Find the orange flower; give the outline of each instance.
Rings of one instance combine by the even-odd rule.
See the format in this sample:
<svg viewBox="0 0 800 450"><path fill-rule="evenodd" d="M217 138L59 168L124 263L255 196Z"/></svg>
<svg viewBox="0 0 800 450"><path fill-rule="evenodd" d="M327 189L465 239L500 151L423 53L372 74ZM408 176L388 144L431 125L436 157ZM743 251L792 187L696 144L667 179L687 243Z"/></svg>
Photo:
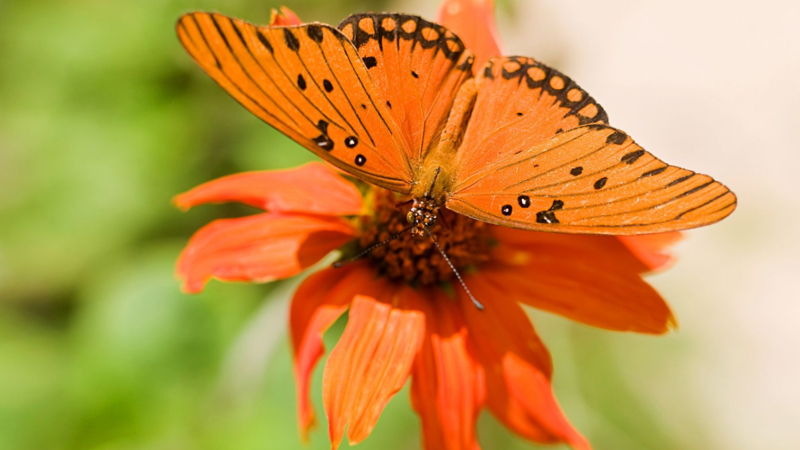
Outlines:
<svg viewBox="0 0 800 450"><path fill-rule="evenodd" d="M405 234L341 269L325 268L309 276L298 289L291 303L290 324L298 389L298 416L304 438L317 421L308 395L312 371L324 352L322 333L349 309L347 328L326 362L323 383L323 400L332 446L336 450L346 432L352 445L368 437L388 400L401 389L410 375L413 406L421 418L424 444L427 449L478 449L474 422L485 407L508 427L525 438L542 443L566 443L577 449L590 449L589 442L570 425L558 405L551 388L552 366L550 357L520 303L605 329L660 334L675 324L669 308L655 290L642 280L641 275L670 261L665 248L680 236L676 233L643 237L581 236L531 232L490 225L444 211L444 219L431 230L485 310L478 310L430 239ZM184 210L200 204L235 201L262 209L266 212L243 218L218 220L197 231L180 257L177 270L187 292L200 292L208 280L265 282L297 275L337 248L348 259L404 230L406 209L395 207L401 199L389 191L352 183L322 163L311 163L295 169L237 174L209 182L177 197L175 203ZM457 32L473 28L462 36L481 59L500 51L493 26L492 1L449 0L442 5L441 20ZM285 8L282 15L273 15L273 22L289 24L300 20Z"/></svg>

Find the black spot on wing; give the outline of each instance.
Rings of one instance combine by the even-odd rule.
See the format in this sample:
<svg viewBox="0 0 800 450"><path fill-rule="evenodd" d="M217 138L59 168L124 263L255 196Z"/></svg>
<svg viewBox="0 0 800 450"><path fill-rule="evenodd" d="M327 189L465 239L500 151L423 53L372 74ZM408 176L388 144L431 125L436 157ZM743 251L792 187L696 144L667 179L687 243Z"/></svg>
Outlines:
<svg viewBox="0 0 800 450"><path fill-rule="evenodd" d="M334 142L332 140L328 135L328 129L329 123L323 120L319 120L317 126L320 131L321 135L312 140L321 148L329 152L333 150L334 146Z"/></svg>
<svg viewBox="0 0 800 450"><path fill-rule="evenodd" d="M485 66L483 73L484 78L491 80L495 78L493 69L494 67L494 63L493 61L489 61Z"/></svg>
<svg viewBox="0 0 800 450"><path fill-rule="evenodd" d="M644 173L639 177L641 178L650 177L663 173L668 167L669 166L664 166Z"/></svg>
<svg viewBox="0 0 800 450"><path fill-rule="evenodd" d="M606 184L608 180L607 176L599 179L594 183L594 189L597 190L602 189Z"/></svg>
<svg viewBox="0 0 800 450"><path fill-rule="evenodd" d="M377 66L377 59L374 57L370 56L362 58L365 65L368 69L370 69L376 66Z"/></svg>
<svg viewBox="0 0 800 450"><path fill-rule="evenodd" d="M367 161L365 156L360 154L358 154L355 159L355 164L360 167L365 165L366 161Z"/></svg>
<svg viewBox="0 0 800 450"><path fill-rule="evenodd" d="M620 131L616 131L608 136L606 142L608 144L612 144L621 145L627 140L628 136L626 133Z"/></svg>
<svg viewBox="0 0 800 450"><path fill-rule="evenodd" d="M570 174L574 176L578 176L582 174L583 170L583 168L582 166L578 166L571 169Z"/></svg>
<svg viewBox="0 0 800 450"><path fill-rule="evenodd" d="M323 134L313 139L313 140L319 147L329 152L333 150L334 144L332 140L329 136Z"/></svg>
<svg viewBox="0 0 800 450"><path fill-rule="evenodd" d="M511 215L513 211L513 207L510 205L504 205L501 209L502 214L505 216L509 216Z"/></svg>
<svg viewBox="0 0 800 450"><path fill-rule="evenodd" d="M518 198L518 202L521 207L524 208L529 208L531 205L530 197L526 195L520 195Z"/></svg>
<svg viewBox="0 0 800 450"><path fill-rule="evenodd" d="M334 88L330 80L325 79L324 81L323 79L323 86L325 90L325 91L329 93L333 91Z"/></svg>
<svg viewBox="0 0 800 450"><path fill-rule="evenodd" d="M695 173L691 173L691 174L681 177L671 182L667 185L667 187L671 187L686 181L691 178L695 175Z"/></svg>
<svg viewBox="0 0 800 450"><path fill-rule="evenodd" d="M621 158L621 162L631 165L633 164L641 157L645 154L645 151L640 149L636 151L628 153Z"/></svg>
<svg viewBox="0 0 800 450"><path fill-rule="evenodd" d="M306 80L304 78L302 74L299 74L297 79L297 83L298 87L302 90L306 90L307 86Z"/></svg>
<svg viewBox="0 0 800 450"><path fill-rule="evenodd" d="M287 47L291 50L296 52L299 51L300 46L300 42L297 38L289 28L284 28L284 37Z"/></svg>
<svg viewBox="0 0 800 450"><path fill-rule="evenodd" d="M270 53L274 53L274 50L271 44L267 39L265 35L260 31L259 32L258 30L257 35L259 41Z"/></svg>
<svg viewBox="0 0 800 450"><path fill-rule="evenodd" d="M537 223L546 224L555 224L559 223L559 222L555 215L554 211L542 211L537 213Z"/></svg>
<svg viewBox="0 0 800 450"><path fill-rule="evenodd" d="M321 26L315 24L307 25L307 33L310 39L317 43L321 43L324 37L323 32Z"/></svg>
<svg viewBox="0 0 800 450"><path fill-rule="evenodd" d="M673 200L679 199L693 194L701 190L702 190L711 185L715 182L712 180L689 190L673 198Z"/></svg>

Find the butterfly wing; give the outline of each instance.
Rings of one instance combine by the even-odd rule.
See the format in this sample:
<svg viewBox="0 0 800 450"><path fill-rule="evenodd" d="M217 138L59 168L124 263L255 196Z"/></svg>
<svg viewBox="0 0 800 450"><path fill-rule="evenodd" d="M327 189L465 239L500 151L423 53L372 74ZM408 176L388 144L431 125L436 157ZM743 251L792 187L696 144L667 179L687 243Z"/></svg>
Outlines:
<svg viewBox="0 0 800 450"><path fill-rule="evenodd" d="M518 151L527 149L554 136L557 132L592 123L608 123L608 118L604 110L591 96L567 76L531 58L519 57L492 58L480 72L477 80L478 92L473 113L457 156L457 166L460 173L470 174L494 162Z"/></svg>
<svg viewBox="0 0 800 450"><path fill-rule="evenodd" d="M449 209L486 222L523 229L569 233L606 234L640 234L673 231L711 224L727 216L736 208L736 197L725 186L708 176L666 164L641 148L625 133L605 125L593 124L563 132L551 139L507 157L466 177L457 179L446 205Z"/></svg>
<svg viewBox="0 0 800 450"><path fill-rule="evenodd" d="M413 175L404 138L352 43L338 29L322 24L308 24L286 27L258 27L243 21L212 13L189 13L180 18L177 25L179 39L193 58L215 81L251 112L325 160L365 181L401 193L409 193Z"/></svg>
<svg viewBox="0 0 800 450"><path fill-rule="evenodd" d="M474 58L457 36L442 26L415 16L385 13L381 14L356 14L345 19L338 27L353 42L366 66L372 79L391 110L391 114L407 139L410 159L417 163L421 162L427 151L433 147L441 133L459 87L466 79L470 78Z"/></svg>

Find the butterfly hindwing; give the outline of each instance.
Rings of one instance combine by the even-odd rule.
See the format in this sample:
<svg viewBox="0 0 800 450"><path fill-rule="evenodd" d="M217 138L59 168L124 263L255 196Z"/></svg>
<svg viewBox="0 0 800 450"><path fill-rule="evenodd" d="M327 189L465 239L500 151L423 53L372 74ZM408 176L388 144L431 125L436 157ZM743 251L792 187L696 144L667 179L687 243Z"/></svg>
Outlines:
<svg viewBox="0 0 800 450"><path fill-rule="evenodd" d="M351 42L337 29L321 23L286 27L258 27L243 21L212 13L191 13L182 17L177 24L178 35L185 48L204 70L231 95L251 112L327 161L363 180L404 194L409 191L413 175L404 138L368 74L365 66Z"/></svg>
<svg viewBox="0 0 800 450"><path fill-rule="evenodd" d="M467 175L495 161L515 152L529 148L552 137L557 133L590 123L608 123L608 118L602 107L585 91L567 76L531 58L521 57L500 57L489 60L479 73L477 80L478 92L475 106L458 155L458 171Z"/></svg>
<svg viewBox="0 0 800 450"><path fill-rule="evenodd" d="M415 162L420 162L435 143L440 135L459 87L466 79L470 78L474 58L457 36L442 26L411 15L385 13L381 14L355 14L342 21L339 28L354 44L369 71L370 76L390 108L392 115L407 139L410 159Z"/></svg>
<svg viewBox="0 0 800 450"><path fill-rule="evenodd" d="M600 124L592 124L566 131L549 140L489 165L467 177L457 179L446 205L449 209L486 222L523 229L569 233L604 234L644 234L692 228L713 223L727 216L735 209L736 197L725 186L708 176L666 164L641 148L625 132Z"/></svg>

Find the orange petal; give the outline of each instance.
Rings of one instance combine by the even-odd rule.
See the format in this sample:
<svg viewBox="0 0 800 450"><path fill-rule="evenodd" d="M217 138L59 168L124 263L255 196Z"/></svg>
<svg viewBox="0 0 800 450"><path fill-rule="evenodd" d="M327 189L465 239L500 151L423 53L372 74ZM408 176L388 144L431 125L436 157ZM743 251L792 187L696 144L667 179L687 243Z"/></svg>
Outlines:
<svg viewBox="0 0 800 450"><path fill-rule="evenodd" d="M639 275L648 268L617 238L609 236L578 236L528 232L501 232L496 235L501 243L494 251L500 259L514 253L507 265L482 271L483 275L495 285L495 295L509 295L515 300L590 325L611 330L658 334L667 332L676 322L665 300Z"/></svg>
<svg viewBox="0 0 800 450"><path fill-rule="evenodd" d="M292 276L318 261L328 253L352 239L355 233L351 225L338 217L287 215L266 213L242 218L217 220L204 227L194 234L180 256L177 265L178 276L184 280L183 290L193 293L200 292L211 277L226 281L240 281L265 282Z"/></svg>
<svg viewBox="0 0 800 450"><path fill-rule="evenodd" d="M541 255L548 256L566 261L577 260L593 260L602 263L598 266L603 268L638 273L649 272L649 267L615 236L577 235L554 233L539 232L492 226L492 234L500 243L493 255L495 259L514 265L526 265L531 259Z"/></svg>
<svg viewBox="0 0 800 450"><path fill-rule="evenodd" d="M295 362L295 373L297 381L298 407L298 415L301 433L304 440L308 441L308 432L316 424L315 415L309 397L310 380L314 367L324 353L323 334L346 310L357 294L376 295L387 289L385 278L377 278L373 270L362 264L353 264L339 269L327 268L308 277L298 288L291 303L290 324Z"/></svg>
<svg viewBox="0 0 800 450"><path fill-rule="evenodd" d="M478 300L483 303L486 308L482 311L478 310L471 302L461 286L456 284L455 288L459 297L467 298L471 306L465 309L464 314L471 335L474 339L478 348L486 347L491 350L497 348L517 354L522 358L532 363L549 378L552 373L552 362L548 351L537 335L527 315L511 295L511 290L505 290L501 292L484 277L482 269L481 274L467 277L466 283Z"/></svg>
<svg viewBox="0 0 800 450"><path fill-rule="evenodd" d="M482 367L475 361L465 322L459 307L447 296L440 294L426 309L426 336L413 368L411 392L412 402L421 419L422 424L424 448L447 450L480 450L475 433L475 424L485 399L485 390Z"/></svg>
<svg viewBox="0 0 800 450"><path fill-rule="evenodd" d="M194 206L205 203L238 202L273 212L293 212L328 215L355 215L360 213L362 208L362 198L357 188L331 170L324 163L312 162L295 169L239 173L214 180L175 197L174 202L179 208L186 210Z"/></svg>
<svg viewBox="0 0 800 450"><path fill-rule="evenodd" d="M487 395L486 402L493 414L515 432L530 440L541 443L555 443L564 442L579 450L590 450L590 445L568 422L556 401L550 383L550 367L542 365L541 354L543 347L522 309L506 296L500 296L479 276L471 276L467 281L474 294L485 306L485 311L478 311L462 289L457 289L457 295L464 311L471 336L475 336L474 340L485 371Z"/></svg>
<svg viewBox="0 0 800 450"><path fill-rule="evenodd" d="M323 402L329 422L329 432L333 450L337 449L344 434L345 427L349 424L348 434L351 445L358 443L370 434L388 400L401 389L409 375L412 363L418 351L424 334L425 318L419 310L401 309L370 297L358 296L353 302L345 332L328 359L323 378ZM402 288L396 299L401 306L404 302L402 297L415 296L409 288Z"/></svg>
<svg viewBox="0 0 800 450"><path fill-rule="evenodd" d="M437 22L448 28L461 38L466 47L476 55L476 59L473 65L473 71L477 73L484 65L489 58L503 55L502 47L495 24L494 5L494 0L446 0L441 3L437 17Z"/></svg>
<svg viewBox="0 0 800 450"><path fill-rule="evenodd" d="M281 6L280 11L279 11L274 8L271 11L270 26L285 26L298 25L302 24L301 19L291 10L285 6Z"/></svg>
<svg viewBox="0 0 800 450"><path fill-rule="evenodd" d="M682 239L683 235L679 232L669 232L649 235L633 236L618 236L617 238L630 249L631 252L637 257L651 270L657 270L667 268L675 259L667 249Z"/></svg>

